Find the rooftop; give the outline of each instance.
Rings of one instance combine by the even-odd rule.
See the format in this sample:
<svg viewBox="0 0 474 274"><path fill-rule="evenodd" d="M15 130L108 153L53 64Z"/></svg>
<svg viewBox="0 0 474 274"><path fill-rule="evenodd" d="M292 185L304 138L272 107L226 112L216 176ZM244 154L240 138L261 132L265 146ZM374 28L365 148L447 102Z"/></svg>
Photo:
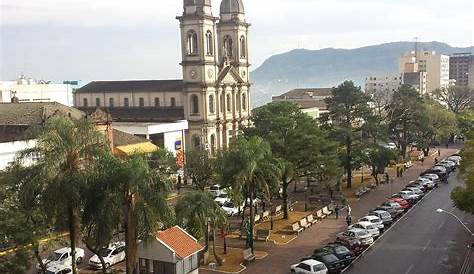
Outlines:
<svg viewBox="0 0 474 274"><path fill-rule="evenodd" d="M113 122L167 122L181 120L185 120L183 107L131 107L127 108L121 107L115 108L99 108L103 111L111 115ZM94 113L97 109L97 107L79 107L79 109L89 114Z"/></svg>
<svg viewBox="0 0 474 274"><path fill-rule="evenodd" d="M182 259L186 258L202 250L203 246L200 245L195 238L188 234L188 233L178 226L176 226L166 230L158 232L155 238L163 243L173 251Z"/></svg>
<svg viewBox="0 0 474 274"><path fill-rule="evenodd" d="M327 97L331 96L332 92L332 88L304 88L300 89L294 89L287 92L278 96L273 97L273 99L279 100L292 99L313 99L316 97Z"/></svg>
<svg viewBox="0 0 474 274"><path fill-rule="evenodd" d="M113 143L115 147L122 146L151 142L151 141L141 137L137 136L115 129L113 129Z"/></svg>
<svg viewBox="0 0 474 274"><path fill-rule="evenodd" d="M63 105L59 103L51 102L24 102L20 103L0 103L0 125L37 125L42 124L51 117L56 115L69 116L75 119L78 119L86 115L82 112L74 108Z"/></svg>
<svg viewBox="0 0 474 274"><path fill-rule="evenodd" d="M182 91L184 86L183 80L129 80L125 81L94 81L77 90L76 93L100 93L107 92L105 93L120 92L175 92Z"/></svg>

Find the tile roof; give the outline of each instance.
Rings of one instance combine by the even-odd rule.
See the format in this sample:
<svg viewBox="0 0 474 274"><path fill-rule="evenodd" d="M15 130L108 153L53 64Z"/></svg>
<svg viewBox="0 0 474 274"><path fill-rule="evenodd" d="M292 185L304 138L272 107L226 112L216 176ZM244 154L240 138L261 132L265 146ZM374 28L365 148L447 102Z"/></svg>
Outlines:
<svg viewBox="0 0 474 274"><path fill-rule="evenodd" d="M182 80L130 80L128 81L93 81L79 89L74 93L101 93L124 92L157 92L155 91L164 92L172 92L183 91L184 84Z"/></svg>
<svg viewBox="0 0 474 274"><path fill-rule="evenodd" d="M305 88L303 89L294 89L287 92L278 96L272 97L275 99L310 99L316 97L328 97L332 95L332 88Z"/></svg>
<svg viewBox="0 0 474 274"><path fill-rule="evenodd" d="M295 102L301 109L315 108L316 107L320 109L318 110L327 110L327 105L324 100L299 100Z"/></svg>
<svg viewBox="0 0 474 274"><path fill-rule="evenodd" d="M113 122L167 122L181 120L185 120L184 113L184 107L131 107L127 108L121 107L117 107L115 108L101 108L101 110L111 115ZM97 107L79 107L77 108L89 114L91 114L97 111Z"/></svg>
<svg viewBox="0 0 474 274"><path fill-rule="evenodd" d="M25 102L23 103L0 103L0 125L28 125L41 124L49 118L55 115L63 115L78 119L84 116L84 113L74 108L63 105L59 103L51 102Z"/></svg>
<svg viewBox="0 0 474 274"><path fill-rule="evenodd" d="M113 129L113 144L115 147L119 146L123 146L135 144L146 143L151 142L151 141L141 137L137 136L115 129Z"/></svg>
<svg viewBox="0 0 474 274"><path fill-rule="evenodd" d="M199 244L195 238L190 235L181 228L179 226L175 226L166 230L158 232L156 236L156 239L162 242L167 246L173 251L182 259L183 259L200 251L203 250L203 246Z"/></svg>

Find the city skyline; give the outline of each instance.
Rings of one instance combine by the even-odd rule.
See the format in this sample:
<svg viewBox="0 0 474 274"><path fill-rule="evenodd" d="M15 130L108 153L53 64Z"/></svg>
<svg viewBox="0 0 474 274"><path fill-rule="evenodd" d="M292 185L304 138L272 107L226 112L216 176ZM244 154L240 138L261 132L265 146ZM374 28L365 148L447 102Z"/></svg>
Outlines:
<svg viewBox="0 0 474 274"><path fill-rule="evenodd" d="M0 73L2 80L13 79L21 73L37 78L50 80L73 79L89 80L100 79L146 79L181 78L181 68L177 61L181 59L178 23L174 18L182 13L182 1L166 0L113 1L107 0L96 2L88 0L75 1L66 5L57 0L4 0L1 5L0 34L1 38ZM339 48L352 48L395 41L412 41L416 35L422 41L442 41L454 46L472 46L473 42L471 13L473 4L464 0L446 2L441 1L419 1L415 4L408 1L376 1L372 0L356 1L344 0L336 2L307 0L295 2L290 0L271 0L247 1L245 3L247 14L247 20L252 23L249 41L252 51L250 55L253 70L269 56L297 48L318 49L330 47ZM214 15L218 16L219 1L212 0ZM450 20L455 15L457 20ZM423 28L418 24L423 21Z"/></svg>

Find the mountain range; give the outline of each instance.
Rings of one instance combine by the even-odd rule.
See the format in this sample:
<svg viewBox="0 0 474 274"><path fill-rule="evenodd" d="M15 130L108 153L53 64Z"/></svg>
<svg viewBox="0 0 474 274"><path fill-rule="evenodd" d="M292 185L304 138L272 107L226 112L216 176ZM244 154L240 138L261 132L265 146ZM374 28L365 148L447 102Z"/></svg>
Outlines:
<svg viewBox="0 0 474 274"><path fill-rule="evenodd" d="M288 52L271 56L252 72L253 92L253 105L258 106L271 101L271 97L278 95L295 88L333 87L346 80L353 80L357 85L364 86L366 76L373 75L395 74L398 70L398 58L406 52L414 50L415 42L392 42L352 49L343 49L327 48L319 50L296 49ZM447 55L459 52L474 52L474 47L453 47L445 43L433 41L434 42L418 42L418 50L428 50Z"/></svg>

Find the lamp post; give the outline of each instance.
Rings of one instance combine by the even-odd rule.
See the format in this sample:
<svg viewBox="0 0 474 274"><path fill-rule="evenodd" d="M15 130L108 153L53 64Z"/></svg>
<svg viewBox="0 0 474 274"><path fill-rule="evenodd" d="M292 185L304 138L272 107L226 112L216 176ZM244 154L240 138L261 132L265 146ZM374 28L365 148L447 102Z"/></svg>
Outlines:
<svg viewBox="0 0 474 274"><path fill-rule="evenodd" d="M305 195L305 213L307 210L307 206L308 208L307 203L307 193L308 187L304 187Z"/></svg>
<svg viewBox="0 0 474 274"><path fill-rule="evenodd" d="M445 213L455 218L468 232L471 236L472 237L474 237L474 233L463 223L461 219L454 214L450 212L444 210L440 208L436 210L436 212L441 213Z"/></svg>

